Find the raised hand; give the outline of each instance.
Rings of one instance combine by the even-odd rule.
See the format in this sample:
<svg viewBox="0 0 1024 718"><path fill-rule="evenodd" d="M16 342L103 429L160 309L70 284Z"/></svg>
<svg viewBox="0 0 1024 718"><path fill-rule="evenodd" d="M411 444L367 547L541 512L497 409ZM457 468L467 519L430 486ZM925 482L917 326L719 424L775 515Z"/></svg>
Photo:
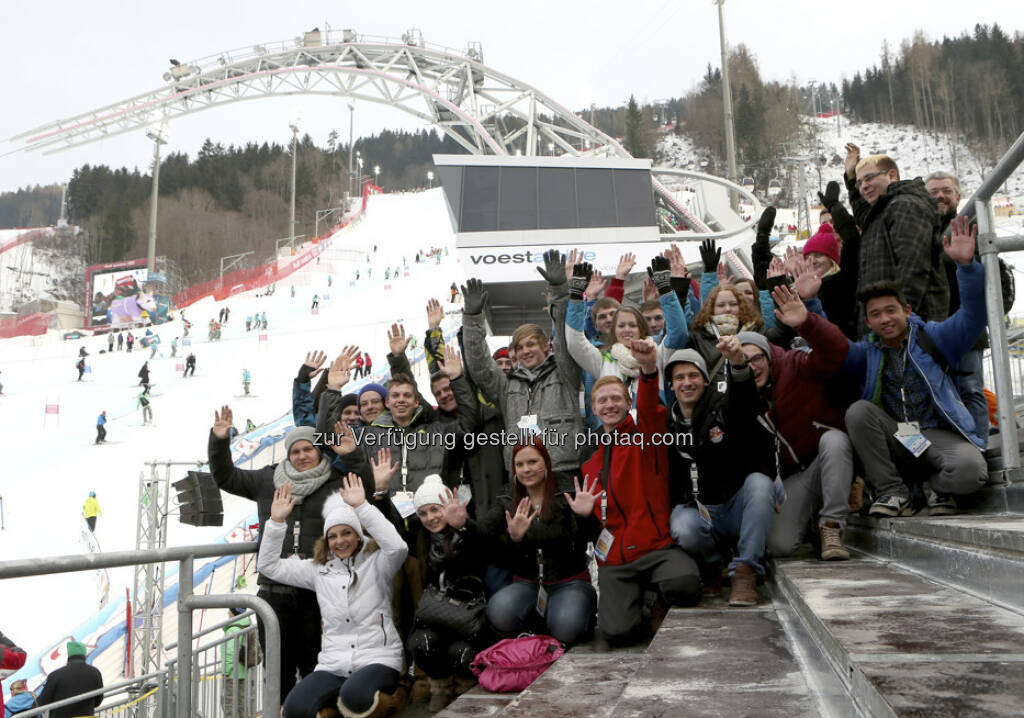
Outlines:
<svg viewBox="0 0 1024 718"><path fill-rule="evenodd" d="M793 246L786 248L784 260L783 260L786 271L790 274L795 274L797 267L803 258L799 250Z"/></svg>
<svg viewBox="0 0 1024 718"><path fill-rule="evenodd" d="M451 343L445 345L444 352L443 370L452 382L463 374L463 365L460 354Z"/></svg>
<svg viewBox="0 0 1024 718"><path fill-rule="evenodd" d="M575 492L575 496L570 495L568 492L564 493L567 502L575 514L585 517L591 515L593 512L596 501L603 492L598 490L599 482L596 476L591 482L589 476L585 476L583 487L581 488L578 476L574 477Z"/></svg>
<svg viewBox="0 0 1024 718"><path fill-rule="evenodd" d="M487 303L488 294L483 288L483 284L481 280L474 278L470 278L465 285L460 287L464 302L463 314L472 315L480 314Z"/></svg>
<svg viewBox="0 0 1024 718"><path fill-rule="evenodd" d="M334 424L334 440L331 447L335 454L342 456L352 453L356 450L356 442L354 434L351 428L339 420Z"/></svg>
<svg viewBox="0 0 1024 718"><path fill-rule="evenodd" d="M808 312L801 298L786 286L780 286L773 289L772 296L778 308L774 311L777 319L788 326L795 329L802 325L807 320Z"/></svg>
<svg viewBox="0 0 1024 718"><path fill-rule="evenodd" d="M759 219L756 233L758 237L763 236L769 236L774 227L777 210L774 206L768 206L763 211Z"/></svg>
<svg viewBox="0 0 1024 718"><path fill-rule="evenodd" d="M270 510L270 516L272 520L279 523L283 523L290 514L294 506L295 502L291 495L291 484L286 482L276 489L274 495Z"/></svg>
<svg viewBox="0 0 1024 718"><path fill-rule="evenodd" d="M327 387L333 390L338 391L349 382L351 375L351 367L354 360L353 350L357 355L358 349L350 346L344 348L331 364L328 373Z"/></svg>
<svg viewBox="0 0 1024 718"><path fill-rule="evenodd" d="M362 480L356 473L349 473L343 480L343 485L339 492L346 503L353 508L357 508L365 502L365 491Z"/></svg>
<svg viewBox="0 0 1024 718"><path fill-rule="evenodd" d="M215 409L215 422L212 428L213 434L219 439L225 439L229 438L233 420L233 415L231 410L228 405L224 405L219 413Z"/></svg>
<svg viewBox="0 0 1024 718"><path fill-rule="evenodd" d="M327 357L326 353L321 351L317 351L307 352L305 361L300 368L298 377L301 383L309 383L314 376L321 372Z"/></svg>
<svg viewBox="0 0 1024 718"><path fill-rule="evenodd" d="M615 273L615 277L620 280L624 280L628 275L636 263L636 259L634 253L626 253L619 258Z"/></svg>
<svg viewBox="0 0 1024 718"><path fill-rule="evenodd" d="M533 507L529 497L524 497L520 502L514 516L506 510L505 514L508 528L508 532L512 540L517 543L521 541L525 535L532 521L536 516L538 512Z"/></svg>
<svg viewBox="0 0 1024 718"><path fill-rule="evenodd" d="M560 286L566 284L568 280L568 267L565 256L560 254L557 249L550 249L543 254L544 264L544 268L537 267L539 272L549 285L554 286ZM576 257L575 250L570 255L570 260L575 260Z"/></svg>
<svg viewBox="0 0 1024 718"><path fill-rule="evenodd" d="M845 146L847 153L844 163L844 168L846 176L850 178L855 178L856 172L856 167L860 160L860 149L856 144L848 143Z"/></svg>
<svg viewBox="0 0 1024 718"><path fill-rule="evenodd" d="M453 492L450 488L446 488L442 497L442 504L445 521L448 525L457 530L465 526L468 517L466 504L460 500L457 494Z"/></svg>
<svg viewBox="0 0 1024 718"><path fill-rule="evenodd" d="M716 269L716 273L719 285L726 284L729 280L728 269L726 263L720 263Z"/></svg>
<svg viewBox="0 0 1024 718"><path fill-rule="evenodd" d="M590 281L584 293L584 298L589 301L595 301L603 294L606 284L601 272L595 269L590 277Z"/></svg>
<svg viewBox="0 0 1024 718"><path fill-rule="evenodd" d="M391 479L398 470L398 462L392 462L391 452L390 448L380 448L377 453L376 461L372 456L370 460L376 492L388 491Z"/></svg>
<svg viewBox="0 0 1024 718"><path fill-rule="evenodd" d="M670 260L659 255L652 258L651 264L647 271L648 276L654 284L659 294L664 295L672 292L671 281L671 265Z"/></svg>
<svg viewBox="0 0 1024 718"><path fill-rule="evenodd" d="M840 190L839 182L831 181L827 184L825 193L818 192L818 197L825 209L831 211L831 207L835 204L839 202Z"/></svg>
<svg viewBox="0 0 1024 718"><path fill-rule="evenodd" d="M644 302L658 298L658 291L653 281L648 277L644 282L642 290L642 299Z"/></svg>
<svg viewBox="0 0 1024 718"><path fill-rule="evenodd" d="M391 327L387 334L390 350L393 355L400 355L405 352L411 338L407 337L403 324L395 322Z"/></svg>
<svg viewBox="0 0 1024 718"><path fill-rule="evenodd" d="M592 271L592 266L586 262L583 262L572 265L569 281L569 299L582 300L585 292L590 282Z"/></svg>
<svg viewBox="0 0 1024 718"><path fill-rule="evenodd" d="M726 359L734 364L745 364L747 361L746 357L742 351L741 345L738 339L735 335L728 335L721 338L716 345L717 349Z"/></svg>
<svg viewBox="0 0 1024 718"><path fill-rule="evenodd" d="M439 329L444 316L444 311L439 301L435 298L431 298L426 305L426 309L428 324L428 328L431 330Z"/></svg>
<svg viewBox="0 0 1024 718"><path fill-rule="evenodd" d="M630 341L630 349L632 356L636 359L642 370L645 374L657 373L657 351L656 346L650 338L634 339Z"/></svg>
<svg viewBox="0 0 1024 718"><path fill-rule="evenodd" d="M766 271L766 277L771 278L785 275L786 273L785 267L781 258L774 254Z"/></svg>
<svg viewBox="0 0 1024 718"><path fill-rule="evenodd" d="M972 225L968 217L961 215L954 218L950 224L950 235L943 239L944 249L947 255L957 263L963 265L973 263L977 237L977 224Z"/></svg>
<svg viewBox="0 0 1024 718"><path fill-rule="evenodd" d="M670 264L670 276L673 278L690 278L690 274L687 268L682 252L676 244L672 243L669 248L663 252L663 256L669 260Z"/></svg>
<svg viewBox="0 0 1024 718"><path fill-rule="evenodd" d="M700 253L703 263L705 272L712 271L717 268L721 257L721 249L717 249L715 240L709 240L702 241L700 248Z"/></svg>
<svg viewBox="0 0 1024 718"><path fill-rule="evenodd" d="M794 273L796 289L801 299L808 300L816 297L821 287L821 277L808 260L805 258L796 264Z"/></svg>

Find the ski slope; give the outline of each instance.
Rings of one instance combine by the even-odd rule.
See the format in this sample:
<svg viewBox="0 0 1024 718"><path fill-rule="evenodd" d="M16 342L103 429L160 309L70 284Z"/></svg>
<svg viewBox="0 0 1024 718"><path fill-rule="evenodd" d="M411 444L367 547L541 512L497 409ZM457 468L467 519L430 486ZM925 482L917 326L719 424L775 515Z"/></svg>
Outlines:
<svg viewBox="0 0 1024 718"><path fill-rule="evenodd" d="M356 344L372 354L376 379L387 370L387 329L398 320L421 342L426 327L425 304L433 296L445 302L451 281L462 281L454 249L454 237L440 188L421 193L371 196L364 219L335 235L318 262L313 261L278 285L273 296L257 298L251 291L218 303L209 297L183 310L192 324L191 347L180 347L177 358L169 358L171 339L182 334L179 320L155 327L162 354L150 361L153 423L144 427L136 401L139 369L151 352L137 344L135 351L105 354L106 336L63 342L55 333L0 341L0 379L5 389L0 401L0 453L7 463L0 475L5 527L0 533L0 556L3 560L83 553L81 507L89 491L96 491L102 510L95 536L104 551L135 549L139 476L146 461L205 461L207 439L216 408L230 404L240 431L249 417L259 426L290 414L292 381L308 350L324 350L332 357L346 344ZM0 585L1 628L31 654L50 649L98 611L97 576L83 572L4 581ZM224 494L224 527L190 527L171 520L168 537L169 546L211 543L254 512L254 502ZM132 584L132 568L110 570L110 601L117 601ZM207 324L226 304L232 311L219 342L207 342ZM96 418L102 409L108 411L107 445L94 446ZM448 248L440 264L413 262L417 250ZM245 315L266 311L268 330L245 332ZM184 379L178 366L191 349L197 356L196 376ZM84 344L90 371L79 384L74 366ZM242 368L251 370L253 396L242 397ZM384 281L384 270L401 265L408 260L399 280ZM45 404L59 404L59 415L44 415ZM426 373L419 372L423 394L430 397ZM318 315L309 311L314 293L320 296ZM454 328L449 316L444 329Z"/></svg>

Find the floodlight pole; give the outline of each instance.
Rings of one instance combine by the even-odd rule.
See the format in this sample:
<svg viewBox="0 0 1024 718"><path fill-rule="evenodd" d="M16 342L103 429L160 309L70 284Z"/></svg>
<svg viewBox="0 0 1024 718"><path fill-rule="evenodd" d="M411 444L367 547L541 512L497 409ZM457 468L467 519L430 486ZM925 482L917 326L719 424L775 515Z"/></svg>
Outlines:
<svg viewBox="0 0 1024 718"><path fill-rule="evenodd" d="M292 152L291 181L290 205L289 236L292 244L294 247L295 231L296 179L296 157L298 128L298 124L290 124L293 133Z"/></svg>
<svg viewBox="0 0 1024 718"><path fill-rule="evenodd" d="M349 152L348 175L348 185L349 199L353 198L353 172L354 150L354 103L349 103L348 107L350 111L350 145Z"/></svg>
<svg viewBox="0 0 1024 718"><path fill-rule="evenodd" d="M155 252L157 229L157 213L160 158L160 146L166 142L161 132L148 131L146 136L153 140L154 146L152 178L151 199L148 240L147 261L147 270L151 275L155 270Z"/></svg>
<svg viewBox="0 0 1024 718"><path fill-rule="evenodd" d="M734 123L728 65L728 57L722 6L726 0L713 0L718 7L718 13L720 33L722 86L725 138L728 169L728 179L734 183L737 181L737 172ZM738 209L738 199L735 192L730 192L730 204L734 211Z"/></svg>

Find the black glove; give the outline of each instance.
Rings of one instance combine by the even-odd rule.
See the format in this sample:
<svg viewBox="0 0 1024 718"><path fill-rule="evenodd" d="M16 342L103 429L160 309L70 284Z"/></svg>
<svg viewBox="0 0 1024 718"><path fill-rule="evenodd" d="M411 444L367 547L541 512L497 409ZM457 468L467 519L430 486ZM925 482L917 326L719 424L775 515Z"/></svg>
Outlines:
<svg viewBox="0 0 1024 718"><path fill-rule="evenodd" d="M584 262L575 264L573 268L573 275L569 284L569 296L570 300L583 300L586 288L590 281L593 271L591 263Z"/></svg>
<svg viewBox="0 0 1024 718"><path fill-rule="evenodd" d="M543 254L545 265L544 269L537 267L538 271L550 286L566 285L566 277L565 272L566 258L554 249L550 249Z"/></svg>
<svg viewBox="0 0 1024 718"><path fill-rule="evenodd" d="M311 373L316 370L307 364L303 363L298 371L297 380L300 384L306 384L311 382Z"/></svg>
<svg viewBox="0 0 1024 718"><path fill-rule="evenodd" d="M672 286L670 266L670 261L666 258L657 254L651 261L651 265L647 270L648 275L657 288L659 295L664 295L672 292Z"/></svg>
<svg viewBox="0 0 1024 718"><path fill-rule="evenodd" d="M716 244L715 240L705 240L701 243L700 252L704 267L704 272L716 272L720 260L721 250L716 248Z"/></svg>
<svg viewBox="0 0 1024 718"><path fill-rule="evenodd" d="M818 196L825 209L831 213L832 206L839 202L840 186L838 182L834 181L829 181L826 187L826 191L823 195L819 190Z"/></svg>
<svg viewBox="0 0 1024 718"><path fill-rule="evenodd" d="M776 215L776 208L773 206L768 206L763 211L757 225L757 234L759 238L762 235L768 236L774 227Z"/></svg>
<svg viewBox="0 0 1024 718"><path fill-rule="evenodd" d="M465 285L460 288L464 299L464 314L471 315L481 314L487 301L487 293L483 288L482 280L470 278Z"/></svg>

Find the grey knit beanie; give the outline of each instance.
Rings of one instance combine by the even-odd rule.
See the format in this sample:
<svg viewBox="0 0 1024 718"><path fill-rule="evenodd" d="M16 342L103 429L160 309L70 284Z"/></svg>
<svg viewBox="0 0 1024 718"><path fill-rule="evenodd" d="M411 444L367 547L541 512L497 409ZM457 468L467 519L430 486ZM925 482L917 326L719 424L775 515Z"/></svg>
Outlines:
<svg viewBox="0 0 1024 718"><path fill-rule="evenodd" d="M289 431L285 438L286 456L290 451L291 446L298 441L303 440L308 441L315 446L314 440L315 436L315 431L313 427L303 426L301 427L296 427Z"/></svg>

